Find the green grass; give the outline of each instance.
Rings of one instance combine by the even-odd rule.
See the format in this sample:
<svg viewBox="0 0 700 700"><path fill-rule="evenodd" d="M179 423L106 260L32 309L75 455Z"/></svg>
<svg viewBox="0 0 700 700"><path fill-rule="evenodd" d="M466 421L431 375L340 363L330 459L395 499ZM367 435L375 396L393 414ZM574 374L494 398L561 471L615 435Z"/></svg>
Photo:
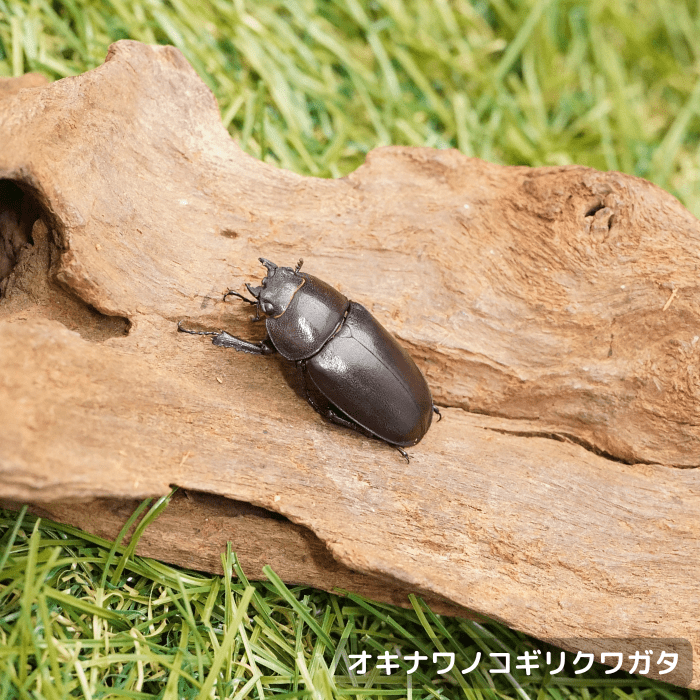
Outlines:
<svg viewBox="0 0 700 700"><path fill-rule="evenodd" d="M584 676L576 675L571 656L561 674L547 675L545 665L529 674L514 668L516 657L548 646L497 625L435 616L420 599L411 596L412 611L371 602L352 594L342 597L299 587L289 588L268 568L268 581L249 584L233 553L222 553L223 577L178 569L152 560L133 556L134 538L127 545L113 544L65 525L45 522L28 515L0 511L0 697L5 698L215 698L385 698L467 698L471 700L494 700L507 697L536 700L583 698L593 700L684 700L699 694L622 673L611 678L598 664ZM376 657L386 651L401 657L419 653L429 660L421 660L409 683L406 672L414 663L406 661L390 675L376 668ZM513 660L510 674L490 674L490 652L507 652ZM365 675L350 672L351 657L364 651L372 656ZM168 503L164 497L148 510L135 537ZM433 653L454 654L455 666L450 673L436 673L450 662L443 656L436 667L431 662ZM473 663L479 651L483 660L470 675L459 672Z"/></svg>
<svg viewBox="0 0 700 700"><path fill-rule="evenodd" d="M139 4L118 0L0 0L0 77L38 71L55 80L101 65L110 42L124 38L177 45L217 96L224 123L244 149L256 157L297 172L323 177L343 176L362 163L368 150L387 143L452 148L496 163L535 165L577 163L646 177L672 192L696 215L700 215L700 12L696 0L472 0L299 0L256 2L245 0L152 0ZM610 700L698 698L698 694L637 678L607 676L597 667L580 677L569 667L559 676L437 674L429 669L413 675L410 693L404 677L393 683L376 672L361 678L348 672L348 653L444 649L456 652L458 669L470 665L476 652L509 650L518 655L541 644L504 628L436 617L416 598L411 611L306 589L288 588L270 571L268 581L249 586L233 555L224 556L225 577L189 572L133 556L134 543L117 547L68 527L6 512L0 520L0 698L115 698L374 697L437 697ZM144 526L164 502L146 515Z"/></svg>
<svg viewBox="0 0 700 700"><path fill-rule="evenodd" d="M298 0L255 2L248 0L151 0L140 5L118 0L63 0L0 0L0 75L18 75L31 69L55 78L74 75L101 64L110 41L128 37L149 43L170 43L180 48L219 100L223 121L248 152L290 170L320 176L340 176L358 167L369 150L379 145L398 144L450 147L497 163L534 165L579 163L605 170L619 170L650 179L679 197L693 213L700 216L700 11L695 0L580 1L576 0Z"/></svg>

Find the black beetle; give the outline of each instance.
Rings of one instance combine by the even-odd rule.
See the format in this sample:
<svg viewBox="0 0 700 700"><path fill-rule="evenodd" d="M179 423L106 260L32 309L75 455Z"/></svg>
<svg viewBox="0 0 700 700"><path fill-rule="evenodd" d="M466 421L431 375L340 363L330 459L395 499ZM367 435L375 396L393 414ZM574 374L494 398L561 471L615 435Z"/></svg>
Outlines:
<svg viewBox="0 0 700 700"><path fill-rule="evenodd" d="M322 280L300 271L303 260L295 268L278 266L266 259L259 258L268 271L260 287L246 286L254 300L231 290L224 295L224 300L231 295L257 307L254 321L260 320L262 311L266 318L267 337L259 342L246 341L223 331L216 332L187 330L178 323L178 330L186 333L213 336L212 344L258 355L268 355L278 351L285 359L294 362L302 375L307 401L321 415L333 422L375 437L395 447L408 460L408 455L403 448L417 444L429 429L434 411L441 418L438 408L433 404L430 390L424 377L412 359L396 340L361 304L351 301Z"/></svg>

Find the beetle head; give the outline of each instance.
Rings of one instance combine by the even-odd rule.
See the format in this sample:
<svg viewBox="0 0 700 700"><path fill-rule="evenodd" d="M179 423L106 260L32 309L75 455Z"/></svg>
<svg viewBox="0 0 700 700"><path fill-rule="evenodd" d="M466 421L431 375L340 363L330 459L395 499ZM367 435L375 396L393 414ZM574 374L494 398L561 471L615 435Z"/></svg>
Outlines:
<svg viewBox="0 0 700 700"><path fill-rule="evenodd" d="M267 275L263 279L260 287L253 287L246 283L249 292L258 300L259 310L269 317L277 318L285 312L297 291L307 280L295 270L289 267L279 267L270 261L260 257L260 261L267 269Z"/></svg>

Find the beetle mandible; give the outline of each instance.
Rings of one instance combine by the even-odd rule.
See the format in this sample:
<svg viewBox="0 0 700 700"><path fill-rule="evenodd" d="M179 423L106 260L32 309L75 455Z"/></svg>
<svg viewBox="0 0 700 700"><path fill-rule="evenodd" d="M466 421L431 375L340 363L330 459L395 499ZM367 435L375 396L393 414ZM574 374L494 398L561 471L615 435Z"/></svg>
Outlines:
<svg viewBox="0 0 700 700"><path fill-rule="evenodd" d="M267 259L258 258L268 271L259 288L246 285L252 300L230 289L223 297L235 296L256 307L255 322L265 316L267 336L263 341L254 342L235 337L224 331L195 331L186 329L178 322L178 331L200 335L211 335L213 344L257 355L268 355L278 352L286 359L295 363L302 377L308 403L326 419L377 438L395 447L409 461L409 456L403 448L417 444L429 430L434 412L441 418L439 410L433 403L431 393L425 378L410 356L391 334L360 304L349 299L325 282L301 271L303 259L294 267L279 267Z"/></svg>

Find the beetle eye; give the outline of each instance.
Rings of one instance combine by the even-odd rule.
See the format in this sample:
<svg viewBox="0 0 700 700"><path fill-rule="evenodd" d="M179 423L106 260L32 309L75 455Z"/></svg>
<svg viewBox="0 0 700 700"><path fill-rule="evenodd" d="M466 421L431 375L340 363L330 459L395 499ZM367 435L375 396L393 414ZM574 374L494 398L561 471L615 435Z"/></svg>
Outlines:
<svg viewBox="0 0 700 700"><path fill-rule="evenodd" d="M272 313L274 309L273 305L269 302L263 302L262 305L262 310L265 314L269 314L268 315Z"/></svg>

